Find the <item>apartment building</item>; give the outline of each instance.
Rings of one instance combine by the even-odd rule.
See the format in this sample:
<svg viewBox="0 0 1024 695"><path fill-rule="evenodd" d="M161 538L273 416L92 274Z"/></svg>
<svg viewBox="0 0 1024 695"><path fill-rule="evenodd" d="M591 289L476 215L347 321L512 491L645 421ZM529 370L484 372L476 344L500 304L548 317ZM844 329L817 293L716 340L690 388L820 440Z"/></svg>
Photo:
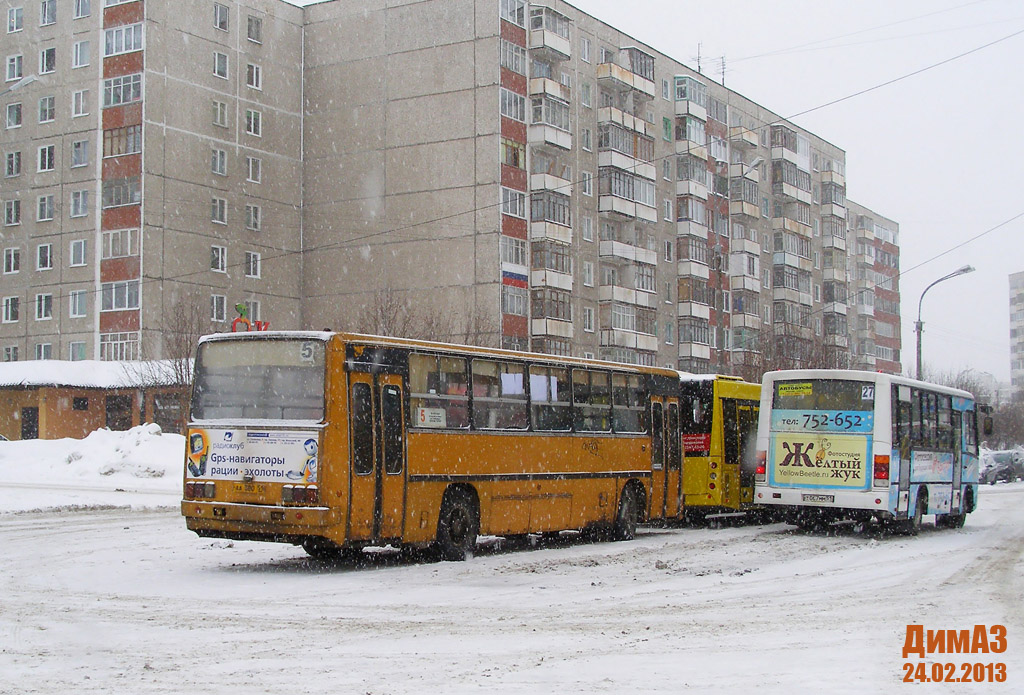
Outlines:
<svg viewBox="0 0 1024 695"><path fill-rule="evenodd" d="M8 11L7 85L16 84L52 48L54 69L3 97L8 119L0 141L8 166L3 179L5 273L0 279L5 308L0 338L6 357L159 358L168 319L182 306L202 305L212 331L228 329L236 304L275 328L356 328L366 314L385 299L465 340L504 347L755 376L766 366L843 366L883 345L895 351L871 368L898 368L899 332L863 343L852 317L857 264L846 199L844 150L561 0L426 0L414 2L334 0L299 8L278 0L150 0L57 2L52 23L35 16L36 2ZM898 254L895 235L870 247ZM44 169L47 146L60 161ZM47 97L56 116L43 120Z"/></svg>
<svg viewBox="0 0 1024 695"><path fill-rule="evenodd" d="M1024 271L1009 275L1010 293L1010 330L1011 384L1015 393L1024 389Z"/></svg>
<svg viewBox="0 0 1024 695"><path fill-rule="evenodd" d="M849 307L849 329L851 333L851 364L852 368L898 374L902 372L899 276L899 225L894 221L883 217L851 201L848 210L848 238L850 242L849 264L851 280Z"/></svg>

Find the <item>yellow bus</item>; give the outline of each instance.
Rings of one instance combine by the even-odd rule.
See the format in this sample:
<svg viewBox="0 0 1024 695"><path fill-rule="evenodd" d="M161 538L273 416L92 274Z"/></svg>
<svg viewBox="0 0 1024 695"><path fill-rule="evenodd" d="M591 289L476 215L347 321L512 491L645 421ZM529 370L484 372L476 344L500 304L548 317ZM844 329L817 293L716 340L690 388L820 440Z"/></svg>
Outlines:
<svg viewBox="0 0 1024 695"><path fill-rule="evenodd" d="M428 342L329 332L266 331L205 336L198 346L186 450L182 510L188 528L201 536L294 543L315 557L332 557L367 546L434 547L444 559L463 559L473 551L478 535L514 535L594 528L610 529L615 539L632 539L637 523L679 509L664 497L680 477L678 374L672 370Z"/></svg>
<svg viewBox="0 0 1024 695"><path fill-rule="evenodd" d="M719 517L744 514L755 507L753 500L754 474L756 467L756 442L761 385L742 381L739 377L723 375L702 375L680 374L681 437L684 456L682 490L686 518L693 521L700 521L711 516Z"/></svg>

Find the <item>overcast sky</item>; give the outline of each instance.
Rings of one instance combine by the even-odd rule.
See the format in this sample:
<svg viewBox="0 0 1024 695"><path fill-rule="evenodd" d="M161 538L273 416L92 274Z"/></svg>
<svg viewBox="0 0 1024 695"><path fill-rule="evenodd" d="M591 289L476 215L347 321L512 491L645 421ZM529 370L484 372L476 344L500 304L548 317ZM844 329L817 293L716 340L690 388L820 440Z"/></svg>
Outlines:
<svg viewBox="0 0 1024 695"><path fill-rule="evenodd" d="M1009 325L1008 274L1024 270L1024 215L939 258L932 258L1024 213L1024 4L1017 0L780 0L736 0L713 4L675 0L575 0L574 6L695 69L699 51L703 73L720 83L722 56L726 59L725 85L786 118L971 52L895 83L794 118L793 122L847 151L847 197L900 223L904 370L912 374L915 357L914 323L922 290L934 280L968 263L976 272L944 282L929 290L922 306L924 364L946 372L972 368L1009 381ZM1018 32L1022 33L985 48L981 47Z"/></svg>

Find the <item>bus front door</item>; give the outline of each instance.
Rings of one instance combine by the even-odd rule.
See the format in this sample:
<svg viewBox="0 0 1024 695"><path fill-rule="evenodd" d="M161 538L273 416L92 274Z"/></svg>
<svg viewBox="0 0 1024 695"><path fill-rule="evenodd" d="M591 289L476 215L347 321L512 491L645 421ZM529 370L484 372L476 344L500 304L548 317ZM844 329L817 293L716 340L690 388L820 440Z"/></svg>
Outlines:
<svg viewBox="0 0 1024 695"><path fill-rule="evenodd" d="M403 533L406 473L405 456L405 425L402 380L399 375L382 373L350 373L350 485L348 525L348 540L377 542L402 538Z"/></svg>
<svg viewBox="0 0 1024 695"><path fill-rule="evenodd" d="M652 494L650 514L651 518L676 518L682 513L681 444L679 430L679 406L675 400L652 399L651 409L652 463Z"/></svg>

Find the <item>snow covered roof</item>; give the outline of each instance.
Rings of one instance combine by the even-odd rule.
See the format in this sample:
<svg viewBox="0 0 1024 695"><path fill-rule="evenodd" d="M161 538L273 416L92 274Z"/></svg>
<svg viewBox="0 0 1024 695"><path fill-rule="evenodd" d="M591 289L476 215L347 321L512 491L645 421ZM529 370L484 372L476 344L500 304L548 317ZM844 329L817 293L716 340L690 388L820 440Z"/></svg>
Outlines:
<svg viewBox="0 0 1024 695"><path fill-rule="evenodd" d="M174 385L176 381L173 360L167 360L118 362L87 360L75 361L53 360L34 360L0 363L0 387L20 387L65 386L87 388L125 388Z"/></svg>

